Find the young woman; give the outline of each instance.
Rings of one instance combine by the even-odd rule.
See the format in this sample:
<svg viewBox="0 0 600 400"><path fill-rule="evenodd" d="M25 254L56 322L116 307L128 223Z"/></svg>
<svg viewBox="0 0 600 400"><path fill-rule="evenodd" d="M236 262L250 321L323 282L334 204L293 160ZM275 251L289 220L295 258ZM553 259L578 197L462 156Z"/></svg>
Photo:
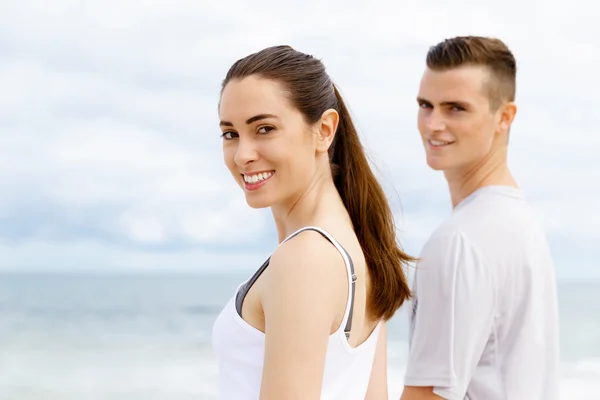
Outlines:
<svg viewBox="0 0 600 400"><path fill-rule="evenodd" d="M229 400L258 399L264 400L359 399L387 399L385 323L410 295L403 268L411 259L397 244L392 213L383 191L371 170L347 108L320 61L286 46L274 46L236 61L223 82L219 110L225 164L244 192L247 202L253 208L271 207L279 238L279 245L259 270L238 288L215 322L212 340L219 365L221 398Z"/></svg>

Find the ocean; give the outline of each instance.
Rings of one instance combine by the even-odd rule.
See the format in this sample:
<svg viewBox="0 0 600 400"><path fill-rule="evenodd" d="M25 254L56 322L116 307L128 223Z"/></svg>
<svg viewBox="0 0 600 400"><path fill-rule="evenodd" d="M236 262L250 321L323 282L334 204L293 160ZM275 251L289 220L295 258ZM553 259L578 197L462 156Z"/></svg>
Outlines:
<svg viewBox="0 0 600 400"><path fill-rule="evenodd" d="M0 400L218 400L217 379L218 373L210 343L212 324L223 305L246 275L142 274L115 274L59 273L45 274L23 273L0 273ZM600 282L559 282L562 360L561 398L569 400L586 399L600 399ZM401 311L389 323L389 365L390 399L398 399L402 389L402 380L407 352L407 325L405 312Z"/></svg>

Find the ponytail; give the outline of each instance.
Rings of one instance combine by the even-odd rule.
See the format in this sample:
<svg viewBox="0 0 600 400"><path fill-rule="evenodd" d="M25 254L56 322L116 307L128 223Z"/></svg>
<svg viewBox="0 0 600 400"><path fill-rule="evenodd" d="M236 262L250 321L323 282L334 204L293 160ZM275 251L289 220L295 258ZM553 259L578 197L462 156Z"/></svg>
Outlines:
<svg viewBox="0 0 600 400"><path fill-rule="evenodd" d="M222 91L229 81L255 75L280 82L286 89L290 101L304 116L309 123L316 123L321 117L324 111L332 108L336 109L340 117L337 133L329 150L329 157L334 181L337 189L349 214L362 249L371 278L372 292L368 300L368 307L377 319L389 319L411 295L403 269L404 264L416 260L403 252L396 241L395 228L392 212L383 191L371 169L348 110L337 89L326 72L323 63L312 56L295 50L289 46L282 45L269 47L236 61L227 74L222 84Z"/></svg>
<svg viewBox="0 0 600 400"><path fill-rule="evenodd" d="M383 190L372 171L349 112L335 84L334 89L340 121L335 139L329 151L335 185L349 214L362 249L371 278L372 291L367 305L377 319L389 320L411 294L403 268L404 264L416 260L404 252L397 243L393 215Z"/></svg>

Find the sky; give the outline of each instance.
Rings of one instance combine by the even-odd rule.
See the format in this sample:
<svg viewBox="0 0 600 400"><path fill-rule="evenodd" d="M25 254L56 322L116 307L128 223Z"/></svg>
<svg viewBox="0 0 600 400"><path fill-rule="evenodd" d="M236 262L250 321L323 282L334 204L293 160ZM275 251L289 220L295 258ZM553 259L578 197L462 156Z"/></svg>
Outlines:
<svg viewBox="0 0 600 400"><path fill-rule="evenodd" d="M278 243L269 209L255 210L246 205L242 192L224 166L217 110L221 82L232 62L264 47L285 43L322 60L350 108L375 168L395 211L401 242L406 251L417 256L428 236L452 210L444 176L427 168L416 124L418 87L428 48L447 37L472 34L502 38L516 55L518 113L510 135L509 164L546 230L560 279L600 279L600 176L598 116L600 80L599 12L591 9L586 0L481 2L475 1L304 1L180 0L130 1L101 0L65 1L6 0L0 6L0 270L101 272L208 271L254 271Z"/></svg>

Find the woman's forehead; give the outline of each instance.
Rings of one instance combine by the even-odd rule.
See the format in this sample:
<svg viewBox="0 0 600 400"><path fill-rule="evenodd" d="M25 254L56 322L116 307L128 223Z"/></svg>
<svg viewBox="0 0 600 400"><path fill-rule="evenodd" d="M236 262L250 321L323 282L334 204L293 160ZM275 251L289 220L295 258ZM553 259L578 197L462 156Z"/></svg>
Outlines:
<svg viewBox="0 0 600 400"><path fill-rule="evenodd" d="M233 80L227 83L223 91L220 102L219 115L221 120L234 121L246 120L256 115L268 114L283 117L287 114L293 111L286 93L280 83L276 81L251 76L240 80Z"/></svg>

